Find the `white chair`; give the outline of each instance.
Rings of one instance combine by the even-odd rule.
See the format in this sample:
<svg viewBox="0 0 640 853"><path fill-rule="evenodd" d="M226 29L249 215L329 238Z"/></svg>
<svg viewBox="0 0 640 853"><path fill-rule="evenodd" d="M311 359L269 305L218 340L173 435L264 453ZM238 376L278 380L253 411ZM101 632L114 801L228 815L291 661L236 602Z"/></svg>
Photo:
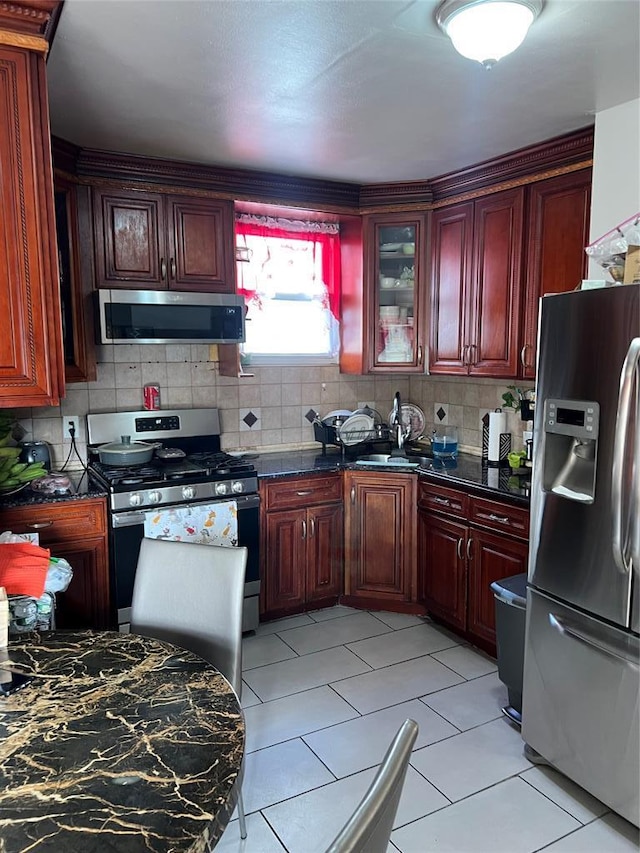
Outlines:
<svg viewBox="0 0 640 853"><path fill-rule="evenodd" d="M414 720L407 719L396 734L367 792L351 817L329 847L325 853L386 853L404 782L413 746L418 733L418 725Z"/></svg>
<svg viewBox="0 0 640 853"><path fill-rule="evenodd" d="M242 687L242 626L245 574L248 551L246 547L223 547L144 538L142 542L135 577L131 615L131 632L169 642L195 653L215 666L228 679L240 699ZM242 797L239 790L237 804L241 838L246 838L246 825Z"/></svg>

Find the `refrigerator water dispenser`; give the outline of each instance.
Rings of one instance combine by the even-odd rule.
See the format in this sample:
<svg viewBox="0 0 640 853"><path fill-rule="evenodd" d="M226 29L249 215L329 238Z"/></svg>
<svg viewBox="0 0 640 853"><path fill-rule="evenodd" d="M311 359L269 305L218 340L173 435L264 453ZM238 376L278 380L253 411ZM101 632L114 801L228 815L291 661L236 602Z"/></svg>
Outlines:
<svg viewBox="0 0 640 853"><path fill-rule="evenodd" d="M546 444L543 477L543 489L570 500L591 505L595 498L597 446L599 426L599 404L593 401L584 401L549 399L545 401L545 413L544 424Z"/></svg>

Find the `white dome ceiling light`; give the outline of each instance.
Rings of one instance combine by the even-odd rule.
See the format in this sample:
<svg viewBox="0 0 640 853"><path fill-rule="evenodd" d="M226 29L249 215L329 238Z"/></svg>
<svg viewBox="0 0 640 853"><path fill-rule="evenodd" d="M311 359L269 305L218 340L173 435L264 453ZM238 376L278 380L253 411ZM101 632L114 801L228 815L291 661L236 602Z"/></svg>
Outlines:
<svg viewBox="0 0 640 853"><path fill-rule="evenodd" d="M458 52L467 58L478 61L486 68L491 68L496 62L516 49L523 42L530 26L539 14L543 4L542 0L445 0L437 10L436 21L443 31L449 36Z"/></svg>

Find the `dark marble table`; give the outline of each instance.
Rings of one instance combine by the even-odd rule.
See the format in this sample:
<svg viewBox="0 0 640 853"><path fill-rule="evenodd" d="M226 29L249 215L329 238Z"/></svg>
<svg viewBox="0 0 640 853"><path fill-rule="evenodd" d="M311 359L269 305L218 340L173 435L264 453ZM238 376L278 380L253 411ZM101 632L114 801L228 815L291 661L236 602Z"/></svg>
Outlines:
<svg viewBox="0 0 640 853"><path fill-rule="evenodd" d="M221 673L198 657L161 641L113 632L51 632L10 643L5 667L37 675L30 685L8 697L0 698L0 852L51 851L58 853L150 853L175 853L204 851L219 839L231 816L239 788L244 747L244 719L235 693Z"/></svg>

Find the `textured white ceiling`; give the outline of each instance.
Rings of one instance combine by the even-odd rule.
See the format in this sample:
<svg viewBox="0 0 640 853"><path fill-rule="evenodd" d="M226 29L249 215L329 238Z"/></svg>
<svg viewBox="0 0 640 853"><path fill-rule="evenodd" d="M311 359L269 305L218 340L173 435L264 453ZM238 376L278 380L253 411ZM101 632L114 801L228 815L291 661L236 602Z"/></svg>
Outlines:
<svg viewBox="0 0 640 853"><path fill-rule="evenodd" d="M433 20L438 3L427 0L138 0L66 0L48 64L52 132L81 146L363 183L423 179L446 173L592 123L594 113L640 97L640 4L635 0L548 0L523 45L489 71L458 55Z"/></svg>

